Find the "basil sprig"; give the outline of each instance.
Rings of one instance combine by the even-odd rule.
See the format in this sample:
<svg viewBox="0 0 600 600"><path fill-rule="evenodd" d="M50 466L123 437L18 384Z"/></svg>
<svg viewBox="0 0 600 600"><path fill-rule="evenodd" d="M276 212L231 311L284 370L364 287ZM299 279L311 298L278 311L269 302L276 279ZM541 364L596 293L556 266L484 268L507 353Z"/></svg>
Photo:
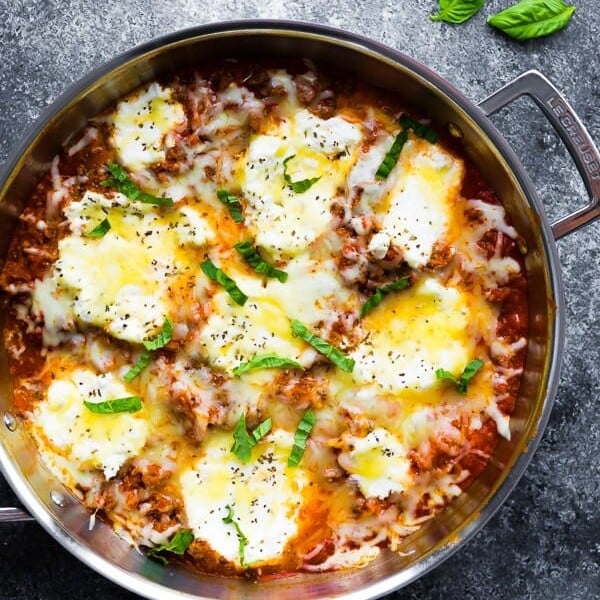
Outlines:
<svg viewBox="0 0 600 600"><path fill-rule="evenodd" d="M242 363L233 369L232 374L237 377L254 370L261 369L288 367L298 369L303 369L302 365L296 361L285 357L281 357L273 354L265 354L263 355L257 355L248 361Z"/></svg>
<svg viewBox="0 0 600 600"><path fill-rule="evenodd" d="M247 568L248 566L245 559L245 549L249 542L247 538L243 533L238 523L234 519L234 509L228 505L226 506L227 514L222 520L225 524L229 524L233 526L236 532L238 540L238 551L242 568Z"/></svg>
<svg viewBox="0 0 600 600"><path fill-rule="evenodd" d="M171 341L173 332L173 326L172 321L168 318L166 318L160 331L156 337L142 342L145 349L136 362L124 375L124 380L127 382L131 382L149 365L151 358L151 352L161 348L167 345Z"/></svg>
<svg viewBox="0 0 600 600"><path fill-rule="evenodd" d="M465 22L478 13L484 4L485 0L439 0L439 10L437 14L429 16L432 21L442 21L453 24L459 24Z"/></svg>
<svg viewBox="0 0 600 600"><path fill-rule="evenodd" d="M333 363L345 372L352 372L355 365L355 360L347 357L338 349L321 338L315 335L303 324L299 320L291 320L291 329L293 334L299 337L310 345L326 357Z"/></svg>
<svg viewBox="0 0 600 600"><path fill-rule="evenodd" d="M272 426L272 422L270 417L262 422L249 434L247 430L245 413L242 413L236 425L233 435L234 442L230 450L240 460L246 464L250 459L252 448L264 437L271 431Z"/></svg>
<svg viewBox="0 0 600 600"><path fill-rule="evenodd" d="M296 181L292 181L291 176L287 172L287 165L289 161L296 157L295 153L294 155L291 155L284 159L283 164L283 171L284 179L289 187L296 193L302 193L308 190L313 185L318 182L321 177L317 177Z"/></svg>
<svg viewBox="0 0 600 600"><path fill-rule="evenodd" d="M459 393L464 395L467 391L467 386L470 381L474 377L484 364L484 362L478 359L474 359L467 364L462 373L458 378L450 372L444 369L437 369L435 373L438 380L450 380L455 384Z"/></svg>
<svg viewBox="0 0 600 600"><path fill-rule="evenodd" d="M234 195L230 193L223 189L219 189L217 192L217 196L219 200L225 204L234 222L239 223L243 222L244 218L242 210L242 206L238 198Z"/></svg>
<svg viewBox="0 0 600 600"><path fill-rule="evenodd" d="M174 203L172 198L164 197L158 197L148 193L141 191L137 184L132 180L124 169L119 165L115 163L109 162L106 167L112 176L101 182L101 186L114 188L119 192L123 194L132 200L160 206L173 206Z"/></svg>
<svg viewBox="0 0 600 600"><path fill-rule="evenodd" d="M294 444L287 462L288 466L293 467L298 466L304 454L308 438L316 422L316 418L312 410L308 409L301 419L294 435Z"/></svg>
<svg viewBox="0 0 600 600"><path fill-rule="evenodd" d="M288 277L287 273L272 266L265 261L260 255L254 246L251 241L244 241L233 245L237 252L241 255L245 262L249 264L256 273L272 278L278 279L281 283L285 283Z"/></svg>
<svg viewBox="0 0 600 600"><path fill-rule="evenodd" d="M103 220L91 230L83 233L83 237L92 238L100 238L104 236L111 229L111 225L108 219L106 218Z"/></svg>
<svg viewBox="0 0 600 600"><path fill-rule="evenodd" d="M203 272L208 278L222 286L236 303L243 306L249 297L240 290L234 280L228 276L219 268L214 265L210 259L207 259L200 265Z"/></svg>
<svg viewBox="0 0 600 600"><path fill-rule="evenodd" d="M576 7L567 5L561 0L522 0L516 4L488 18L486 23L500 30L507 35L517 40L522 41L546 36L561 30L568 25Z"/></svg>
<svg viewBox="0 0 600 600"><path fill-rule="evenodd" d="M194 536L192 532L187 530L179 530L168 543L158 545L150 549L147 554L148 556L156 559L165 565L168 564L168 560L160 553L165 552L170 552L179 555L183 555L194 539Z"/></svg>
<svg viewBox="0 0 600 600"><path fill-rule="evenodd" d="M361 319L381 303L384 297L393 292L402 290L410 286L410 276L405 276L396 281L376 289L372 296L368 298L366 302L362 306L360 310L360 317Z"/></svg>
<svg viewBox="0 0 600 600"><path fill-rule="evenodd" d="M84 401L84 405L93 413L99 414L132 413L139 411L142 407L142 402L140 396L129 396L131 397L126 397L114 399L96 403L87 401Z"/></svg>

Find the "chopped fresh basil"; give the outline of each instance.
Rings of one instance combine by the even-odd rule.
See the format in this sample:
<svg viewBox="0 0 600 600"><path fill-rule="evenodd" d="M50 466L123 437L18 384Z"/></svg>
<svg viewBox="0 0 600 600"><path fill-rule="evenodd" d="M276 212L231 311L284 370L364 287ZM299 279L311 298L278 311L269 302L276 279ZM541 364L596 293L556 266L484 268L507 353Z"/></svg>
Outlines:
<svg viewBox="0 0 600 600"><path fill-rule="evenodd" d="M95 403L94 402L84 401L84 404L91 412L99 414L110 414L127 412L131 413L139 411L142 407L141 397L137 396L131 396Z"/></svg>
<svg viewBox="0 0 600 600"><path fill-rule="evenodd" d="M219 268L214 265L211 260L207 259L201 264L201 268L204 274L211 280L216 282L224 288L235 302L240 305L244 305L248 298L238 287L234 281L229 277Z"/></svg>
<svg viewBox="0 0 600 600"><path fill-rule="evenodd" d="M192 532L187 530L179 530L167 544L160 544L150 549L147 554L148 556L156 559L166 565L168 561L165 557L160 554L163 552L170 552L179 555L183 555L194 539L194 536Z"/></svg>
<svg viewBox="0 0 600 600"><path fill-rule="evenodd" d="M316 418L312 410L308 409L304 414L298 426L294 435L294 444L287 462L288 466L293 467L298 466L305 452L307 440L316 422Z"/></svg>
<svg viewBox="0 0 600 600"><path fill-rule="evenodd" d="M160 332L153 338L142 342L144 346L145 350L140 356L137 362L125 373L124 378L125 382L131 382L149 365L151 358L151 352L160 349L167 345L172 338L173 330L173 326L172 321L168 318L166 318Z"/></svg>
<svg viewBox="0 0 600 600"><path fill-rule="evenodd" d="M284 159L283 164L283 172L284 178L288 186L296 193L302 193L306 191L320 179L321 176L297 181L292 181L291 176L287 172L287 165L289 161L293 159L297 155L293 154Z"/></svg>
<svg viewBox="0 0 600 600"><path fill-rule="evenodd" d="M487 18L487 23L516 40L523 41L546 36L561 30L568 25L576 7L567 5L561 0L523 0Z"/></svg>
<svg viewBox="0 0 600 600"><path fill-rule="evenodd" d="M140 356L136 363L126 372L124 376L124 380L129 383L135 379L149 364L151 359L151 353L146 349Z"/></svg>
<svg viewBox="0 0 600 600"><path fill-rule="evenodd" d="M408 139L408 130L402 130L396 137L392 145L384 157L382 162L375 173L375 177L378 179L386 179L397 162L399 158L401 151Z"/></svg>
<svg viewBox="0 0 600 600"><path fill-rule="evenodd" d="M242 206L239 200L236 196L231 194L225 190L219 189L217 192L217 196L219 200L225 204L234 222L239 223L243 222L244 218L242 210Z"/></svg>
<svg viewBox="0 0 600 600"><path fill-rule="evenodd" d="M271 431L272 427L272 421L270 417L259 424L252 432L252 436L256 443L257 443Z"/></svg>
<svg viewBox="0 0 600 600"><path fill-rule="evenodd" d="M173 332L173 326L172 321L168 318L166 318L160 332L153 338L149 340L143 342L144 347L149 351L153 351L164 347L171 341Z"/></svg>
<svg viewBox="0 0 600 600"><path fill-rule="evenodd" d="M238 523L234 519L234 510L230 505L226 505L227 515L222 519L225 524L232 524L235 530L238 540L238 551L242 568L247 568L248 566L245 559L245 549L248 543L248 540L241 530Z"/></svg>
<svg viewBox="0 0 600 600"><path fill-rule="evenodd" d="M271 417L262 422L249 434L247 430L245 413L242 413L237 423L233 434L234 442L230 450L235 454L238 459L245 463L250 460L252 448L265 436L270 432L272 425Z"/></svg>
<svg viewBox="0 0 600 600"><path fill-rule="evenodd" d="M429 17L433 21L442 21L453 24L459 24L465 22L478 13L484 4L485 0L439 0L439 12Z"/></svg>
<svg viewBox="0 0 600 600"><path fill-rule="evenodd" d="M299 337L312 346L319 352L325 356L333 363L345 372L352 372L355 365L354 359L348 358L339 350L321 338L315 335L302 323L296 320L292 320L291 325L292 333Z"/></svg>
<svg viewBox="0 0 600 600"><path fill-rule="evenodd" d="M111 225L108 219L106 218L103 220L90 231L83 233L83 237L92 238L100 238L106 235L107 232L111 229Z"/></svg>
<svg viewBox="0 0 600 600"><path fill-rule="evenodd" d="M438 380L450 380L455 384L459 393L464 395L467 391L467 387L470 380L474 377L484 364L484 362L478 359L474 359L467 364L467 365L460 376L458 378L450 372L444 369L437 369L435 373Z"/></svg>
<svg viewBox="0 0 600 600"><path fill-rule="evenodd" d="M235 244L234 246L237 252L241 255L245 262L249 264L256 273L263 275L267 277L276 278L282 283L286 282L288 277L287 273L270 265L265 261L264 261L250 240Z"/></svg>
<svg viewBox="0 0 600 600"><path fill-rule="evenodd" d="M360 318L362 318L380 304L385 296L393 292L402 290L410 286L410 276L405 276L394 282L376 289L372 296L370 296L360 309Z"/></svg>
<svg viewBox="0 0 600 600"><path fill-rule="evenodd" d="M119 192L123 194L132 200L161 206L173 206L174 203L172 198L164 197L158 197L148 193L141 191L137 184L132 180L124 169L116 163L108 162L107 167L112 177L101 182L102 186L115 188Z"/></svg>
<svg viewBox="0 0 600 600"><path fill-rule="evenodd" d="M256 355L250 360L242 363L233 369L233 375L237 377L254 370L271 368L288 367L298 369L303 369L302 365L296 361L288 358L282 357L272 354L266 354L264 355Z"/></svg>
<svg viewBox="0 0 600 600"><path fill-rule="evenodd" d="M429 126L414 120L403 114L398 121L401 126L406 130L411 129L415 135L435 144L439 138L435 130Z"/></svg>

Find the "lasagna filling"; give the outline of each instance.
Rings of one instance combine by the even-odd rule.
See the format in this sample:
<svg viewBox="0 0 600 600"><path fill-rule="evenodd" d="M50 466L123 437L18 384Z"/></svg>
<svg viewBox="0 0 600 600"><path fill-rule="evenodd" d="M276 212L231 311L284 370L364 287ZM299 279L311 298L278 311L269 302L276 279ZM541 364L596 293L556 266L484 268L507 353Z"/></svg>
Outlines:
<svg viewBox="0 0 600 600"><path fill-rule="evenodd" d="M3 336L10 355L14 406L33 438L44 466L87 507L112 523L116 532L160 561L181 560L201 571L227 575L330 570L365 565L423 525L466 488L486 464L500 436L508 437L527 344L526 284L518 234L507 219L503 206L450 138L382 92L326 73L307 63L281 68L232 61L227 68L208 66L145 85L96 118L53 162L24 211L0 277L8 317Z"/></svg>

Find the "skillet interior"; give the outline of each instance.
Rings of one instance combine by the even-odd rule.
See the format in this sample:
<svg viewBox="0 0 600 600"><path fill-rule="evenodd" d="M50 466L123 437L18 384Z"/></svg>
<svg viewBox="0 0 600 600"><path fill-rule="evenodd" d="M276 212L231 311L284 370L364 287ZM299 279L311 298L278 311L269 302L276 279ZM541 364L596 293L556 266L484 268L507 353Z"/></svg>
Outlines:
<svg viewBox="0 0 600 600"><path fill-rule="evenodd" d="M529 280L530 342L521 391L511 422L512 441L502 439L490 463L468 491L402 545L403 556L387 553L366 569L335 574L303 575L256 584L196 575L149 561L114 535L109 527L98 522L91 533L88 529L89 515L64 491L63 507L52 501L50 491L62 489L38 466L31 443L19 432L0 427L0 461L6 477L28 509L56 539L79 558L119 584L151 598L181 598L180 593L171 593L164 587L206 598L317 598L326 597L367 598L379 596L413 580L451 554L467 538L476 532L502 503L528 463L547 418L558 378L562 339L562 301L555 244L533 187L512 151L484 115L463 96L430 71L405 56L357 36L313 25L262 21L207 26L168 36L131 51L92 73L57 101L32 129L8 161L0 178L0 257L4 257L16 217L40 173L46 169L59 148L71 139L89 118L129 91L166 71L203 60L260 54L310 58L333 68L340 65L363 80L389 90L434 119L440 129L453 122L464 134L464 151L473 158L507 208L516 228L525 238L528 248L526 267ZM4 348L0 348L0 411L9 410L10 389Z"/></svg>

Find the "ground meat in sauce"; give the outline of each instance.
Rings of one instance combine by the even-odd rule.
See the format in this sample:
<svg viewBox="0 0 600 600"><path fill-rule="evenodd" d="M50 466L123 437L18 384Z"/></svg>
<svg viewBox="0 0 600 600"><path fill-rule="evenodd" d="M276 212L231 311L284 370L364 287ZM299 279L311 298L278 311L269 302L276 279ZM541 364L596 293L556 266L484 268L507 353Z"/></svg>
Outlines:
<svg viewBox="0 0 600 600"><path fill-rule="evenodd" d="M67 203L81 198L86 190L105 193L106 163L116 157L110 143L111 130L107 123L99 121L95 138L73 156L63 151L56 166L62 178L75 178L67 196L56 206L56 215L47 214L53 184L50 175L43 177L34 190L12 238L0 279L7 319L3 333L5 346L9 349L9 366L13 384L13 404L17 413L25 419L44 399L47 387L56 374L45 373L46 351L41 344L42 320L24 321L19 315L30 300L29 289L46 274L59 256L58 243L71 233L62 213ZM177 132L177 142L165 151L165 159L149 169L162 185L189 169L185 143L194 148L210 142L196 133L223 91L242 85L262 103L263 113L252 113L230 147L236 156L242 155L250 140L267 122L281 120L280 105L288 99L289 91L271 72L283 65L240 62L177 74L170 84L174 99L182 104L187 125ZM318 482L319 492L302 508L301 517L310 522L286 550L281 564L243 571L250 578L271 577L322 564L337 551L333 519L329 503L340 487L346 487L349 500L342 508L359 521L408 504L401 493L382 498L362 496L354 479L337 467L329 467ZM356 198L350 198L350 211L343 201L332 205L331 212L336 220L331 246L339 246L334 259L345 285L366 297L399 277L410 275L414 285L429 272L437 275L454 267L455 249L438 241L426 265L421 271L408 268L402 250L392 244L383 258L375 258L368 250L368 241L374 232L372 223L358 234L346 217L357 209ZM143 512L157 533L186 522L184 502L171 472L154 463L139 467L130 459L113 479L86 503L90 508L102 511L108 520L116 507ZM415 478L465 472L466 476L458 484L464 491L485 467L499 440L495 421L486 417L477 429L466 420L451 423L459 438L436 436L426 448L409 449L410 474ZM356 105L355 117L366 117L369 102L391 117L406 109L384 92L374 92L346 77L319 72L300 62L287 65L299 104L319 119L329 119ZM184 437L177 448L189 460L196 457L206 434L220 427L233 428L226 418L227 407L240 402L239 392L225 392L230 376L216 369L210 385L219 390L207 411L191 387L173 393L163 381L159 396L167 398L169 426L182 429ZM504 284L485 291L486 298L498 313L496 336L507 346L527 337L527 283L517 241L491 228L476 243L488 259L495 255L515 260L522 269ZM311 369L281 371L275 378L269 399L283 406L283 412L297 422L306 409L322 409L330 399L327 361L321 357ZM508 416L514 409L527 347L523 346L510 355L489 356L492 368L504 368L509 375L494 382L500 412ZM198 571L233 576L241 572L200 539L194 540L181 562ZM334 346L353 349L365 337L354 314L346 310L330 323L320 322L318 331ZM194 322L186 334L153 357L165 356L164 369L212 315L209 297L199 299ZM473 165L467 161L461 194L466 199L475 198L496 206L501 203ZM353 435L364 436L374 427L369 420L347 411L344 417ZM427 493L419 501L414 518L434 516L450 499L435 504ZM203 173L208 180L222 186L223 164L205 165ZM383 126L370 124L361 140L362 150L370 148ZM235 241L235 226L229 214L222 217L223 235ZM342 450L333 427L328 449L334 459ZM463 214L467 223L482 223L482 214L466 207ZM442 143L460 157L463 151L451 140L443 136ZM208 368L207 357L194 357L193 368ZM266 399L259 400L258 414L269 414ZM307 463L320 443L316 438L307 451ZM81 334L101 335L93 326L83 326ZM75 352L75 342L68 342L64 349ZM129 344L117 342L117 350L122 352ZM125 349L126 361L132 362L132 351ZM243 209L247 210L247 199L241 198ZM349 547L359 546L357 541L349 540ZM466 277L465 286L475 284Z"/></svg>

